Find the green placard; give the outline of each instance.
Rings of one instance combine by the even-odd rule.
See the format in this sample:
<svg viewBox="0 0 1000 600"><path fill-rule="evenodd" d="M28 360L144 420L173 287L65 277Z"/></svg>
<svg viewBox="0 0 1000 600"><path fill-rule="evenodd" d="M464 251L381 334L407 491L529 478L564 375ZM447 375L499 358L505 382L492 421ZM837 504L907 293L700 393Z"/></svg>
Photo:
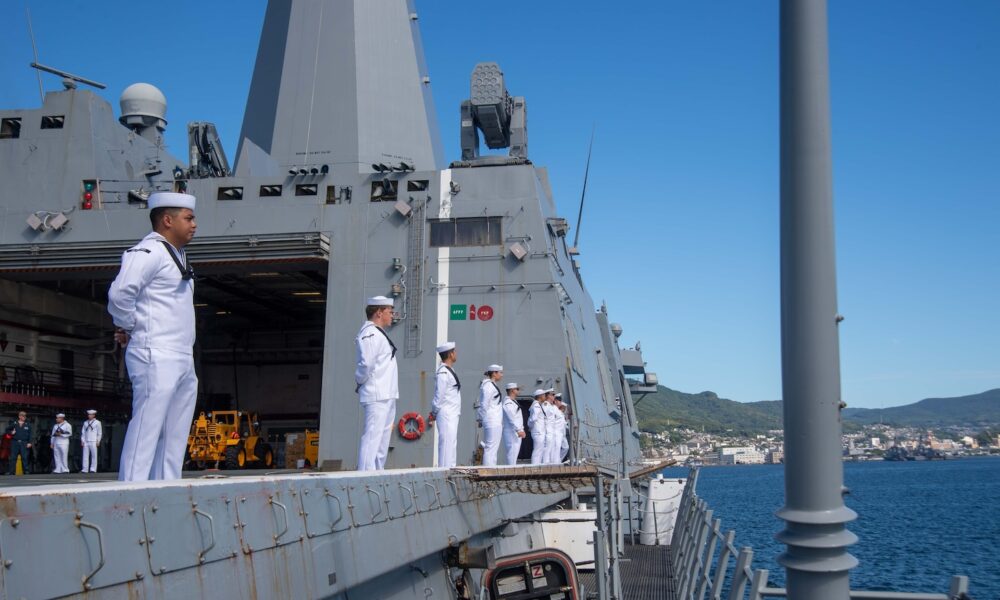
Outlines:
<svg viewBox="0 0 1000 600"><path fill-rule="evenodd" d="M450 320L467 320L467 305L463 304L451 304Z"/></svg>

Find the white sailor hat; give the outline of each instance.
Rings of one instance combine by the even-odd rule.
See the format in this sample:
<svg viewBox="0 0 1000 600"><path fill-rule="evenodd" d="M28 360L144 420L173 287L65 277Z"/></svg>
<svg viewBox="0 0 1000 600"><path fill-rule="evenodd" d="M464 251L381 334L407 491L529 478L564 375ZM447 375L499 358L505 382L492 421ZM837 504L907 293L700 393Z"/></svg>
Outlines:
<svg viewBox="0 0 1000 600"><path fill-rule="evenodd" d="M393 306L393 300L384 296L375 296L367 299L366 304L368 306Z"/></svg>
<svg viewBox="0 0 1000 600"><path fill-rule="evenodd" d="M518 383L514 382L510 382L506 384L506 390L519 389Z"/></svg>
<svg viewBox="0 0 1000 600"><path fill-rule="evenodd" d="M556 393L555 396L556 398L561 400L563 398L563 394L561 393Z"/></svg>
<svg viewBox="0 0 1000 600"><path fill-rule="evenodd" d="M455 348L456 346L455 342L449 341L437 346L436 350L440 355L440 353L449 351Z"/></svg>
<svg viewBox="0 0 1000 600"><path fill-rule="evenodd" d="M85 413L89 415L94 414L96 415L97 411L93 409L88 409Z"/></svg>
<svg viewBox="0 0 1000 600"><path fill-rule="evenodd" d="M503 366L501 365L496 364L492 364L487 367L486 371L489 372L502 372L503 370Z"/></svg>
<svg viewBox="0 0 1000 600"><path fill-rule="evenodd" d="M196 199L193 195L183 193L169 192L154 192L149 197L147 201L147 205L150 210L163 207L180 208L186 208L195 211Z"/></svg>
<svg viewBox="0 0 1000 600"><path fill-rule="evenodd" d="M536 389L533 394L534 397L542 396L546 394L546 391L542 389Z"/></svg>
<svg viewBox="0 0 1000 600"><path fill-rule="evenodd" d="M57 419L58 418L65 418L65 414L63 413L59 413L55 415Z"/></svg>
<svg viewBox="0 0 1000 600"><path fill-rule="evenodd" d="M555 389L553 388L549 388L543 391L547 394L550 393L554 394L555 393Z"/></svg>

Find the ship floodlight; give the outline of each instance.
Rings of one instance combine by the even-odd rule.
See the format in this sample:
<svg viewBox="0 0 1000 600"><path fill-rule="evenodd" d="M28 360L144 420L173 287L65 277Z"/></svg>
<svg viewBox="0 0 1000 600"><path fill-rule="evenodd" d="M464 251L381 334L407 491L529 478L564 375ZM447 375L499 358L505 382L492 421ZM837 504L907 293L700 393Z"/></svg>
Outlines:
<svg viewBox="0 0 1000 600"><path fill-rule="evenodd" d="M289 169L289 171L290 176L291 175L294 176L298 174L298 171L294 168Z"/></svg>
<svg viewBox="0 0 1000 600"><path fill-rule="evenodd" d="M519 261L524 261L527 255L527 251L523 245L517 242L514 242L507 247L511 255L515 257Z"/></svg>
<svg viewBox="0 0 1000 600"><path fill-rule="evenodd" d="M50 227L55 230L62 230L69 221L69 219L64 213L60 212L52 216L47 222Z"/></svg>
<svg viewBox="0 0 1000 600"><path fill-rule="evenodd" d="M319 173L319 169L314 167L310 169L310 171L312 175L316 175Z"/></svg>
<svg viewBox="0 0 1000 600"><path fill-rule="evenodd" d="M26 220L27 225L34 231L45 230L45 226L43 221L35 213L30 214Z"/></svg>
<svg viewBox="0 0 1000 600"><path fill-rule="evenodd" d="M329 171L329 166L325 164L320 167L320 172L323 174L327 174Z"/></svg>
<svg viewBox="0 0 1000 600"><path fill-rule="evenodd" d="M373 163L371 166L373 170L374 170L381 173L383 171L382 170L379 164Z"/></svg>
<svg viewBox="0 0 1000 600"><path fill-rule="evenodd" d="M391 167L388 166L383 163L378 163L379 171L382 172L388 172L392 171Z"/></svg>
<svg viewBox="0 0 1000 600"><path fill-rule="evenodd" d="M415 170L413 166L409 164L404 162L400 162L399 167L401 171L411 171L411 172Z"/></svg>
<svg viewBox="0 0 1000 600"><path fill-rule="evenodd" d="M400 200L395 203L394 208L401 216L406 217L410 214L412 209L408 203L402 200Z"/></svg>
<svg viewBox="0 0 1000 600"><path fill-rule="evenodd" d="M307 175L308 173L308 171L304 168L303 168L299 170L299 174L303 175Z"/></svg>

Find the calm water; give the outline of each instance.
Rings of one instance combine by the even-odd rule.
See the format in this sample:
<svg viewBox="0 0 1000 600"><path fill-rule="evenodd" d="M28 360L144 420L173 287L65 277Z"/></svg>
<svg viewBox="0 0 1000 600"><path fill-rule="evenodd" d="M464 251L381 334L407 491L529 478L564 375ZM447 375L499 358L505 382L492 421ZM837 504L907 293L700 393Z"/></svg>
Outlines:
<svg viewBox="0 0 1000 600"><path fill-rule="evenodd" d="M851 574L853 589L936 592L946 594L952 574L969 575L971 596L976 600L1000 600L1000 458L978 458L945 461L845 463L845 484L852 490L845 502L860 516L847 527L860 538L850 551L861 563ZM781 465L702 468L697 490L722 521L723 530L736 529L736 547L751 546L755 550L754 567L770 569L772 584L784 586L784 573L775 560L784 547L772 539L784 524L773 515L783 504L784 471ZM685 476L687 469L669 469L664 473L670 477Z"/></svg>

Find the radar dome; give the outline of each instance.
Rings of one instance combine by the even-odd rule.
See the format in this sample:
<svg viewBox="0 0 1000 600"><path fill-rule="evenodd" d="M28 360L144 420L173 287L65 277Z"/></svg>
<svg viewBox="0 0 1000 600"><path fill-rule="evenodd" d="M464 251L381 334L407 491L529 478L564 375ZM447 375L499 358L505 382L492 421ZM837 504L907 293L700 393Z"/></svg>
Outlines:
<svg viewBox="0 0 1000 600"><path fill-rule="evenodd" d="M121 117L123 122L130 117L145 117L159 120L166 124L165 118L167 105L165 97L159 89L152 85L145 83L135 83L126 88L120 96Z"/></svg>

